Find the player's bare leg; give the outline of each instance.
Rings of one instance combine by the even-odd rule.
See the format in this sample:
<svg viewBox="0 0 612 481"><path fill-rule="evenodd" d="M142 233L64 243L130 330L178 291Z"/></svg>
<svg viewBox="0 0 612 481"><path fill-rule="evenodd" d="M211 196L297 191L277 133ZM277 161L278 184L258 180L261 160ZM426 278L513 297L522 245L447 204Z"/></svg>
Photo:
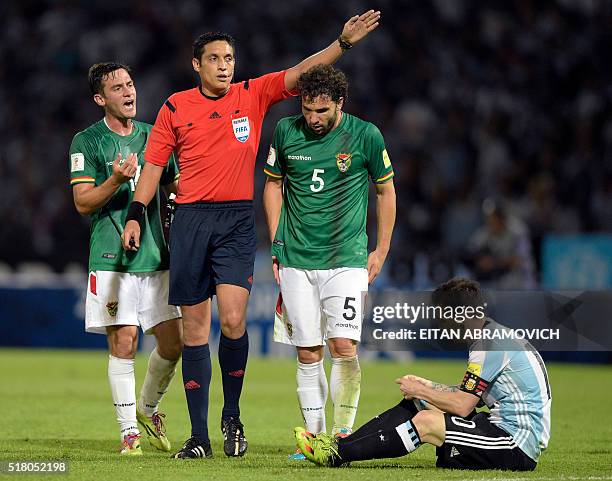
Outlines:
<svg viewBox="0 0 612 481"><path fill-rule="evenodd" d="M137 347L138 337L138 327L124 324L123 326L112 326L106 328L109 351L108 375L118 423L120 428L120 438L122 443L121 454L130 455L141 455L140 440L140 434L137 426L134 363L134 359Z"/></svg>
<svg viewBox="0 0 612 481"><path fill-rule="evenodd" d="M248 357L248 334L246 330L246 315L249 296L249 291L242 287L229 284L220 284L216 286L217 299L221 329L218 357L221 370L224 398L224 404L222 412L221 427L224 438L224 451L227 456L243 456L247 449L248 443L244 435L244 427L240 419L240 413L239 404Z"/></svg>
<svg viewBox="0 0 612 481"><path fill-rule="evenodd" d="M445 419L444 414L438 410L425 410L419 412L413 417L412 421L419 434L420 439L422 443L428 443L439 447L444 443L446 430Z"/></svg>
<svg viewBox="0 0 612 481"><path fill-rule="evenodd" d="M166 415L158 411L159 404L175 374L177 364L182 352L182 327L180 317L157 324L152 330L156 338L157 346L150 354L147 371L141 390L137 408L137 420L143 427L151 444L157 449L168 452L172 448L166 436L163 419Z"/></svg>
<svg viewBox="0 0 612 481"><path fill-rule="evenodd" d="M212 453L209 440L207 420L209 399L209 389L212 371L208 341L210 333L211 317L211 298L197 304L189 306L185 305L181 306L184 344L183 349L182 375L191 424L191 436L174 456L176 458L188 458L211 457Z"/></svg>
<svg viewBox="0 0 612 481"><path fill-rule="evenodd" d="M360 394L361 372L357 354L357 341L345 338L330 338L328 344L332 359L332 366L330 378L330 387L331 395L334 406L334 417L332 429L332 435L346 436L352 432L357 411Z"/></svg>

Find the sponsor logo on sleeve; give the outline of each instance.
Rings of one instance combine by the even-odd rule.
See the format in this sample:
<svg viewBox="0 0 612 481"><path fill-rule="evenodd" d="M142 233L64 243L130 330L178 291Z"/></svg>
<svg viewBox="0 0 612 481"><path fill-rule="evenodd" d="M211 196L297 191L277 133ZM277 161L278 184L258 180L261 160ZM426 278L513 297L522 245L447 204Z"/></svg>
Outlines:
<svg viewBox="0 0 612 481"><path fill-rule="evenodd" d="M276 150L274 147L270 146L269 153L267 159L267 164L271 166L274 166L276 161Z"/></svg>
<svg viewBox="0 0 612 481"><path fill-rule="evenodd" d="M477 376L481 376L482 366L476 363L469 363L467 369L467 371Z"/></svg>
<svg viewBox="0 0 612 481"><path fill-rule="evenodd" d="M391 165L391 163L390 158L386 149L384 149L382 153L382 156L383 164L385 168L389 168Z"/></svg>
<svg viewBox="0 0 612 481"><path fill-rule="evenodd" d="M71 172L83 171L85 166L84 162L84 157L83 153L74 153L70 155L71 165Z"/></svg>

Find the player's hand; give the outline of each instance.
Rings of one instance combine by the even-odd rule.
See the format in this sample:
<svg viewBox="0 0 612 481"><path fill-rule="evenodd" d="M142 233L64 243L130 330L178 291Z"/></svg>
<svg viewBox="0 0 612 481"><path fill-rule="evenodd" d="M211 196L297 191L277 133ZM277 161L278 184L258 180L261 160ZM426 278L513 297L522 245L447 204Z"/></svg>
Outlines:
<svg viewBox="0 0 612 481"><path fill-rule="evenodd" d="M341 39L353 45L361 40L371 32L378 27L381 15L381 11L370 10L360 15L356 15L350 18L345 24L341 34Z"/></svg>
<svg viewBox="0 0 612 481"><path fill-rule="evenodd" d="M404 376L403 378L407 378L414 381L419 382L424 385L428 387L432 387L433 382L429 380L418 376L409 374L409 375Z"/></svg>
<svg viewBox="0 0 612 481"><path fill-rule="evenodd" d="M127 182L135 176L138 166L138 159L136 153L130 153L124 161L121 153L118 153L117 157L112 165L112 176L117 185L120 185Z"/></svg>
<svg viewBox="0 0 612 481"><path fill-rule="evenodd" d="M122 236L122 242L124 250L129 251L137 251L140 245L140 238L141 232L139 223L135 220L131 220L126 223Z"/></svg>
<svg viewBox="0 0 612 481"><path fill-rule="evenodd" d="M272 256L272 268L275 280L278 286L279 284L280 286L279 266L279 262L276 256Z"/></svg>
<svg viewBox="0 0 612 481"><path fill-rule="evenodd" d="M408 400L419 398L419 389L424 385L413 378L413 376L408 375L402 377L395 380L395 383L398 384L404 398Z"/></svg>
<svg viewBox="0 0 612 481"><path fill-rule="evenodd" d="M376 278L380 272L384 263L386 258L386 254L377 249L371 252L368 257L367 267L368 273L368 282L371 284Z"/></svg>

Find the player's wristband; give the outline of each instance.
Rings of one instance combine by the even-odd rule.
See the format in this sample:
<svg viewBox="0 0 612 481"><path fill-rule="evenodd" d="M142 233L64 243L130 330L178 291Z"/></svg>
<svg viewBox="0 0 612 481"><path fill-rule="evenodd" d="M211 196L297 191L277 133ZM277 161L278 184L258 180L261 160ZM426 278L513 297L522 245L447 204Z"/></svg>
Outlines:
<svg viewBox="0 0 612 481"><path fill-rule="evenodd" d="M353 45L351 43L344 40L343 40L341 36L338 38L339 45L342 51L345 52L345 51L350 49Z"/></svg>
<svg viewBox="0 0 612 481"><path fill-rule="evenodd" d="M131 220L136 220L141 228L144 221L146 206L142 203L137 201L133 201L129 206L126 218L126 223Z"/></svg>

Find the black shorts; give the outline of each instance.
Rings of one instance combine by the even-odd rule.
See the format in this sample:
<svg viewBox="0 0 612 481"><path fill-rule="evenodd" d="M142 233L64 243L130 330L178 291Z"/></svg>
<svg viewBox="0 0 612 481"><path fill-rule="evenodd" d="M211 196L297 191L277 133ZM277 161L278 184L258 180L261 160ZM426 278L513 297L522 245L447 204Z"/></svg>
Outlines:
<svg viewBox="0 0 612 481"><path fill-rule="evenodd" d="M212 297L218 284L230 284L240 286L250 291L253 280L253 270L257 243L254 213L252 201L235 201L231 202L200 202L188 204L178 204L170 230L170 272L169 305L194 305Z"/></svg>
<svg viewBox="0 0 612 481"><path fill-rule="evenodd" d="M456 469L494 469L520 471L533 471L537 464L520 449L509 434L489 421L488 414L480 412L470 419L455 416L445 413L445 419L446 431L444 444L436 449L437 459L436 467Z"/></svg>

